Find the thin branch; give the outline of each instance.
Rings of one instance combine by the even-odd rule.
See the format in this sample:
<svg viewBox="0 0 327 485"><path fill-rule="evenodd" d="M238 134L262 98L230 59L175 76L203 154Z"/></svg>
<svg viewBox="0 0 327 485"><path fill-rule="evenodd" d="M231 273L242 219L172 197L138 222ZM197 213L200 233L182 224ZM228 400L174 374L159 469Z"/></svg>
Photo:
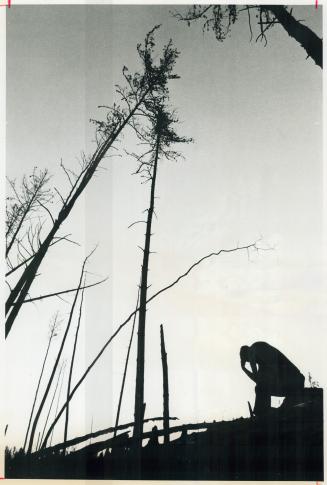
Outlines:
<svg viewBox="0 0 327 485"><path fill-rule="evenodd" d="M25 264L35 257L35 254L33 254L20 263L5 274L5 276L8 276L20 268ZM48 246L50 247L63 240L65 240L74 244L80 246L80 244L68 238L71 234L66 235L68 236L57 237L53 239L55 240Z"/></svg>
<svg viewBox="0 0 327 485"><path fill-rule="evenodd" d="M174 17L178 19L177 20L181 21L185 21L189 22L201 18L211 7L212 9L212 5L206 6L203 10L196 14L196 13L191 14L187 15L184 18L178 11L172 12L171 12Z"/></svg>
<svg viewBox="0 0 327 485"><path fill-rule="evenodd" d="M40 297L35 297L24 300L23 304L24 303L29 303L34 301L43 300L43 299L52 297L67 293L74 292L79 290L88 288L96 286L108 280L108 277L104 279L94 283L83 286L79 288L75 288L67 290L65 290L53 293L39 296Z"/></svg>
<svg viewBox="0 0 327 485"><path fill-rule="evenodd" d="M128 226L128 229L132 227L137 224L142 223L146 223L146 221L139 220L139 221L134 222Z"/></svg>
<svg viewBox="0 0 327 485"><path fill-rule="evenodd" d="M177 278L171 283L157 292L146 301L149 302L165 291L171 288L177 284L181 280L187 276L193 269L199 265L204 261L214 256L218 256L224 253L230 253L245 250L247 250L251 248L256 249L263 249L261 248L257 248L257 242L244 246L239 247L230 249L222 249L217 252L213 252L201 258L196 262L189 267L184 273Z"/></svg>
<svg viewBox="0 0 327 485"><path fill-rule="evenodd" d="M50 217L53 224L54 224L54 219L50 211L44 204L39 201L38 200L39 205L45 210L46 210Z"/></svg>
<svg viewBox="0 0 327 485"><path fill-rule="evenodd" d="M249 8L247 5L248 21L250 33L250 42L252 41L253 37L252 27L251 22L251 17Z"/></svg>
<svg viewBox="0 0 327 485"><path fill-rule="evenodd" d="M72 182L69 174L68 171L64 165L62 161L62 160L61 158L60 166L64 171L68 179L71 186L72 188L74 185L74 183Z"/></svg>
<svg viewBox="0 0 327 485"><path fill-rule="evenodd" d="M67 205L66 204L66 202L62 196L59 191L55 186L54 189L56 191L60 198L62 202L63 206Z"/></svg>

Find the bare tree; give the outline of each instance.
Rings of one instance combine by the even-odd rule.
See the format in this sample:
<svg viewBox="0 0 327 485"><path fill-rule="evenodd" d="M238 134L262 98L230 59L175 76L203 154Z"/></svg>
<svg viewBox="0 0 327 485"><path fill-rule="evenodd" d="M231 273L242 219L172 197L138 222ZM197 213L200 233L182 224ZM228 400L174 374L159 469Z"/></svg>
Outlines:
<svg viewBox="0 0 327 485"><path fill-rule="evenodd" d="M38 170L35 166L30 176L24 176L18 189L16 180L7 179L12 194L6 197L6 255L8 267L12 270L13 266L9 257L14 245L16 245L18 258L23 261L37 251L37 246L40 233L42 229L42 222L40 219L33 225L33 216L38 215L40 211L40 207L46 207L53 200L53 193L48 187L50 177L47 170Z"/></svg>
<svg viewBox="0 0 327 485"><path fill-rule="evenodd" d="M58 327L60 323L58 320L58 312L54 316L52 321L50 325L50 330L48 342L44 359L42 365L41 372L39 377L35 394L30 415L27 429L24 442L23 448L24 452L27 442L30 427L32 419L37 398L44 370L48 355L52 341L56 337L58 333Z"/></svg>
<svg viewBox="0 0 327 485"><path fill-rule="evenodd" d="M254 31L253 24L252 11L256 15L254 20L259 26L259 32L256 36L256 41L261 40L267 45L267 38L266 33L272 27L278 24L283 27L290 37L294 38L303 48L306 52L308 57L312 58L316 64L322 68L323 64L322 53L322 40L309 28L302 24L303 20L296 20L293 14L293 9L282 5L219 5L194 5L188 9L186 13L174 12L173 14L178 20L186 22L190 26L192 22L203 19L203 31L213 30L217 41L223 42L230 33L232 25L236 23L240 15L247 15L250 34L250 40L252 40Z"/></svg>
<svg viewBox="0 0 327 485"><path fill-rule="evenodd" d="M82 267L78 285L70 311L66 327L55 361L45 390L37 412L34 419L31 432L28 449L28 453L32 452L34 438L39 419L46 401L48 395L60 361L63 350L67 337L71 324L78 296L80 291L81 291L83 278L85 273L85 266L90 256L92 255L93 251L84 259Z"/></svg>
<svg viewBox="0 0 327 485"><path fill-rule="evenodd" d="M136 379L135 402L134 413L135 423L133 435L137 441L139 446L142 446L144 402L144 369L145 335L146 314L147 308L148 276L151 238L152 234L152 224L155 206L155 193L159 159L164 158L171 160L176 160L179 154L171 149L171 145L178 143L188 143L190 139L179 137L174 130L174 125L177 121L173 114L169 113L164 104L169 94L165 92L165 96L160 98L154 98L147 106L147 115L150 121L150 128L137 127L137 134L142 143L146 145L146 151L139 156L134 154L138 162L138 168L136 173L138 173L151 183L149 206L147 210L146 230L143 250L143 258L141 272L140 297L138 327L137 362ZM174 56L177 57L176 51Z"/></svg>
<svg viewBox="0 0 327 485"><path fill-rule="evenodd" d="M80 172L77 175L63 167L70 184L70 191L64 198L56 187L55 189L61 200L61 207L56 217L51 216L52 225L45 238L40 243L36 252L29 261L20 277L10 292L6 302L6 324L5 333L7 337L18 314L26 298L42 262L50 247L54 242L58 231L71 212L76 202L87 186L108 151L119 138L126 126L131 123L133 118L141 114L138 110L150 99L154 96L164 92L168 80L176 76L172 73L174 62L173 51L170 45L165 47L161 57L156 64L153 59L154 33L158 25L145 37L144 47L140 43L137 48L142 62L143 72L132 75L125 66L123 72L127 86L123 88L117 85L117 93L121 96L122 107L115 104L108 108L108 114L106 120L101 122L95 121L97 128L96 140L97 148L91 157L84 159Z"/></svg>

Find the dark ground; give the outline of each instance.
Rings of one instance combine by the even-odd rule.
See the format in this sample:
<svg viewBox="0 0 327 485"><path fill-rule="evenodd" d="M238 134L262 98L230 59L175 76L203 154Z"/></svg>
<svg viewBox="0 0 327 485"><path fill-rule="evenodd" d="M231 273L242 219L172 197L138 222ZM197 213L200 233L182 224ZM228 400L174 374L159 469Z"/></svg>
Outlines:
<svg viewBox="0 0 327 485"><path fill-rule="evenodd" d="M130 439L116 447L99 454L80 451L64 455L60 453L42 456L34 454L28 457L21 452L6 451L6 478L119 479L206 480L286 480L323 481L323 389L306 389L303 402L288 409L280 409L264 418L241 418L233 421L219 422L211 426L207 431L185 435L166 445L155 445L143 447L141 456L132 448Z"/></svg>

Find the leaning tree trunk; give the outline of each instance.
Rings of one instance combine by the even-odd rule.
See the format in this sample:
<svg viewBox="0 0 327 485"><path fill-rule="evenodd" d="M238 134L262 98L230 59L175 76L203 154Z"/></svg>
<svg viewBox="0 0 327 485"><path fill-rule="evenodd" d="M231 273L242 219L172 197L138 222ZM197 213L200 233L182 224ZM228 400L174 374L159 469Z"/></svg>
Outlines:
<svg viewBox="0 0 327 485"><path fill-rule="evenodd" d="M47 347L40 374L37 386L31 411L30 415L27 429L24 442L23 449L25 451L26 446L29 432L32 419L36 402L41 382L46 362L53 337L55 329L54 326L53 328L50 335L49 340Z"/></svg>
<svg viewBox="0 0 327 485"><path fill-rule="evenodd" d="M69 215L77 200L84 190L93 176L100 163L105 156L107 152L127 125L139 107L143 103L145 98L149 91L149 87L137 103L115 131L98 147L93 155L89 165L81 178L75 188L75 192L70 194L63 205L48 235L42 243L37 253L28 266L27 266L18 282L12 290L6 302L6 313L7 317L5 327L5 337L7 337L35 278L38 270L57 232Z"/></svg>
<svg viewBox="0 0 327 485"><path fill-rule="evenodd" d="M151 236L151 231L154 208L156 180L160 141L160 131L157 136L155 156L154 157L153 171L151 185L150 202L149 206L146 226L145 243L143 251L143 259L141 275L140 297L138 331L137 354L136 387L135 392L134 425L133 436L137 441L138 446L142 447L142 442L144 411L144 367L145 345L145 329L147 302L147 293L148 285L147 285L149 261Z"/></svg>
<svg viewBox="0 0 327 485"><path fill-rule="evenodd" d="M318 66L323 67L322 50L322 41L312 30L295 19L286 9L283 5L268 5L260 7L271 12L290 36L300 43L307 53L309 57L311 57Z"/></svg>
<svg viewBox="0 0 327 485"><path fill-rule="evenodd" d="M119 423L120 413L125 384L130 353L131 348L133 339L135 326L136 318L139 302L139 295L140 291L138 291L137 301L136 306L136 312L134 315L132 329L129 343L126 357L124 370L121 387L118 405L116 417L115 426L114 436L115 438L117 434L117 430Z"/></svg>
<svg viewBox="0 0 327 485"><path fill-rule="evenodd" d="M83 305L84 295L84 290L82 290L80 305L79 312L78 322L75 334L74 342L71 360L68 379L67 388L67 401L71 391L71 383L74 364L76 352L80 326ZM69 419L69 403L67 403L65 419L64 436L64 443L66 443L67 439ZM65 454L67 449L64 449ZM43 441L43 434L42 439Z"/></svg>
<svg viewBox="0 0 327 485"><path fill-rule="evenodd" d="M67 324L55 362L45 390L40 404L38 410L34 419L33 424L31 431L28 449L28 453L32 452L33 443L37 425L48 395L60 360L66 340L71 324L76 303L79 294L80 288L82 285L82 281L84 274L84 270L86 262L89 257L86 257L83 264L80 277L78 286L71 308Z"/></svg>

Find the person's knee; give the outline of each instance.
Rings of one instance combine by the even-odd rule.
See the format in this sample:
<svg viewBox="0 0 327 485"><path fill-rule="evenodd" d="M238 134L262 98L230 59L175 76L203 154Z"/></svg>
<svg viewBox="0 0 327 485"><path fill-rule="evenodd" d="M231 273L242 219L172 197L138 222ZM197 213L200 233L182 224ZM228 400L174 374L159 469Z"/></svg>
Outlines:
<svg viewBox="0 0 327 485"><path fill-rule="evenodd" d="M304 388L305 384L305 377L300 373L299 373L294 383L295 385L295 390L302 390Z"/></svg>

